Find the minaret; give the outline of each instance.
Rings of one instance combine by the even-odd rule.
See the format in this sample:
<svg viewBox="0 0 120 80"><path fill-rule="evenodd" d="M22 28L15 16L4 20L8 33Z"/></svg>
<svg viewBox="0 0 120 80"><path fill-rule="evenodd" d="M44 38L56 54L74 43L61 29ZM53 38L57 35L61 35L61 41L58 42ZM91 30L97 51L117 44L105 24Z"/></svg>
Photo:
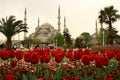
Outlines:
<svg viewBox="0 0 120 80"><path fill-rule="evenodd" d="M64 17L64 33L66 30L66 17Z"/></svg>
<svg viewBox="0 0 120 80"><path fill-rule="evenodd" d="M96 37L98 34L98 30L97 23L97 19L96 22L96 27L95 32L96 30Z"/></svg>
<svg viewBox="0 0 120 80"><path fill-rule="evenodd" d="M24 24L26 28L27 26L27 21L26 23L27 19L27 12L25 7L24 18ZM24 41L26 37L26 32L24 32Z"/></svg>
<svg viewBox="0 0 120 80"><path fill-rule="evenodd" d="M39 16L38 19L38 28L40 26L39 23Z"/></svg>
<svg viewBox="0 0 120 80"><path fill-rule="evenodd" d="M60 20L61 16L60 18L60 7L59 5L58 14L58 30L59 34L61 30L60 27L61 23Z"/></svg>

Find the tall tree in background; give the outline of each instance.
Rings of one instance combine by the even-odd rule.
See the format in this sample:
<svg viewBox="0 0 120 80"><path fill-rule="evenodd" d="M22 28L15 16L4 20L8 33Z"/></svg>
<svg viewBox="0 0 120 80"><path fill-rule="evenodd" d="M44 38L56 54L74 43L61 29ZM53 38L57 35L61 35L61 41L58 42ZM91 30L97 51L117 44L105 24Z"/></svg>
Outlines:
<svg viewBox="0 0 120 80"><path fill-rule="evenodd" d="M64 39L64 44L66 48L73 48L73 44L72 41L70 33L69 35L69 31L66 27L66 29L63 33Z"/></svg>
<svg viewBox="0 0 120 80"><path fill-rule="evenodd" d="M4 34L5 35L7 39L6 44L6 49L11 49L12 45L12 40L11 40L13 36L21 32L27 32L27 26L26 28L23 24L23 21L21 20L16 21L15 16L10 16L8 19L6 16L5 20L3 17L0 21L0 32Z"/></svg>
<svg viewBox="0 0 120 80"><path fill-rule="evenodd" d="M105 7L102 11L101 9L100 12L98 13L100 13L98 18L99 18L100 23L104 23L108 25L109 27L109 34L108 39L109 43L108 41L109 44L113 44L113 38L112 35L113 37L112 28L113 27L112 24L113 23L116 21L118 21L116 20L120 18L120 15L116 13L119 11L113 8L115 7L111 6L107 6L109 7Z"/></svg>

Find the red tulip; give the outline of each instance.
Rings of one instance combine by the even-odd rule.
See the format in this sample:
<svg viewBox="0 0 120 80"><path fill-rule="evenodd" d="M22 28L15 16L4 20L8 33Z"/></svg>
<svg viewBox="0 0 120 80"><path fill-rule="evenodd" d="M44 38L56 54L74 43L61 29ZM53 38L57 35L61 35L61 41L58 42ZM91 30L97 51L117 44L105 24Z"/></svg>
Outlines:
<svg viewBox="0 0 120 80"><path fill-rule="evenodd" d="M0 78L0 80L5 80L2 78Z"/></svg>
<svg viewBox="0 0 120 80"><path fill-rule="evenodd" d="M72 53L74 51L71 49L69 49L67 53Z"/></svg>
<svg viewBox="0 0 120 80"><path fill-rule="evenodd" d="M88 54L86 55L90 54L90 50L89 49L85 49L84 52L84 54Z"/></svg>
<svg viewBox="0 0 120 80"><path fill-rule="evenodd" d="M98 50L94 50L93 53L94 55L95 53L95 55L99 53L99 51Z"/></svg>
<svg viewBox="0 0 120 80"><path fill-rule="evenodd" d="M76 60L79 60L81 58L81 54L77 51L74 51L74 56Z"/></svg>
<svg viewBox="0 0 120 80"><path fill-rule="evenodd" d="M59 63L60 62L61 62L63 58L65 55L65 54L61 48L60 48L56 49L56 50L54 54L55 56L55 61Z"/></svg>
<svg viewBox="0 0 120 80"><path fill-rule="evenodd" d="M67 54L66 52L66 57L69 58L70 58L74 55L70 52L68 52Z"/></svg>
<svg viewBox="0 0 120 80"><path fill-rule="evenodd" d="M105 51L105 55L110 59L114 57L114 56L113 52L108 49L106 50Z"/></svg>
<svg viewBox="0 0 120 80"><path fill-rule="evenodd" d="M1 50L1 55L0 53L1 59L6 60L11 57L10 56L10 55L8 51L7 50L3 50L2 52Z"/></svg>
<svg viewBox="0 0 120 80"><path fill-rule="evenodd" d="M30 62L30 58L31 54L29 53L25 54L24 55L24 59L26 62Z"/></svg>
<svg viewBox="0 0 120 80"><path fill-rule="evenodd" d="M45 62L48 63L49 62L51 57L49 56L51 55L46 53L44 54L41 56L40 55L40 60L41 62Z"/></svg>
<svg viewBox="0 0 120 80"><path fill-rule="evenodd" d="M53 78L49 78L48 80L53 80Z"/></svg>
<svg viewBox="0 0 120 80"><path fill-rule="evenodd" d="M95 63L96 67L101 67L105 64L103 64L103 59L104 57L100 55L96 55L95 58Z"/></svg>
<svg viewBox="0 0 120 80"><path fill-rule="evenodd" d="M107 74L107 80L116 80L114 79L112 74Z"/></svg>
<svg viewBox="0 0 120 80"><path fill-rule="evenodd" d="M108 57L104 57L103 60L103 64L106 66L110 65L109 64L109 58Z"/></svg>
<svg viewBox="0 0 120 80"><path fill-rule="evenodd" d="M90 63L90 56L88 55L83 55L82 59L81 59L83 64L85 65L89 65Z"/></svg>
<svg viewBox="0 0 120 80"><path fill-rule="evenodd" d="M5 73L5 80L14 80L14 73L10 72L9 71L6 75Z"/></svg>
<svg viewBox="0 0 120 80"><path fill-rule="evenodd" d="M73 54L69 59L71 60L69 61L75 61L76 60Z"/></svg>
<svg viewBox="0 0 120 80"><path fill-rule="evenodd" d="M10 64L13 68L17 66L17 61L15 60L13 60Z"/></svg>
<svg viewBox="0 0 120 80"><path fill-rule="evenodd" d="M73 80L79 80L81 79L77 76L73 76Z"/></svg>
<svg viewBox="0 0 120 80"><path fill-rule="evenodd" d="M71 78L69 76L65 76L60 79L62 80L69 80Z"/></svg>
<svg viewBox="0 0 120 80"><path fill-rule="evenodd" d="M62 61L63 57L59 56L55 56L55 60L58 64L59 63Z"/></svg>
<svg viewBox="0 0 120 80"><path fill-rule="evenodd" d="M20 60L22 59L24 54L23 51L19 51L21 50L17 51L16 52L16 57L19 61Z"/></svg>
<svg viewBox="0 0 120 80"><path fill-rule="evenodd" d="M14 57L16 53L16 51L14 50L10 50L8 51L10 55L10 58L14 58Z"/></svg>
<svg viewBox="0 0 120 80"><path fill-rule="evenodd" d="M30 57L30 60L32 64L37 64L39 61L39 56L35 53L33 52Z"/></svg>
<svg viewBox="0 0 120 80"><path fill-rule="evenodd" d="M115 57L117 61L120 61L120 50L119 53L116 53Z"/></svg>

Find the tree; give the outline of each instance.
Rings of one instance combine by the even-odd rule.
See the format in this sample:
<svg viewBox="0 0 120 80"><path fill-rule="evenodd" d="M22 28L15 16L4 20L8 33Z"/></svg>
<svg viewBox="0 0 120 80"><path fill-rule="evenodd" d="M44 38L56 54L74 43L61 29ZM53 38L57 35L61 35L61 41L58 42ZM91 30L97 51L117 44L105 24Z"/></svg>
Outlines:
<svg viewBox="0 0 120 80"><path fill-rule="evenodd" d="M113 41L113 43L118 44L120 43L120 35L118 35L118 32L116 28L112 28L113 36L112 35Z"/></svg>
<svg viewBox="0 0 120 80"><path fill-rule="evenodd" d="M80 38L82 39L82 43L84 48L88 47L88 44L92 37L91 36L88 32L83 32L82 34L81 32Z"/></svg>
<svg viewBox="0 0 120 80"><path fill-rule="evenodd" d="M77 37L75 41L75 48L81 48L83 46L82 41L83 40L79 37Z"/></svg>
<svg viewBox="0 0 120 80"><path fill-rule="evenodd" d="M63 32L64 40L64 44L66 48L73 48L73 44L71 39L71 35L69 34L69 30L67 29Z"/></svg>
<svg viewBox="0 0 120 80"><path fill-rule="evenodd" d="M64 42L64 39L62 34L61 33L57 33L54 38L54 42L57 46L62 47Z"/></svg>
<svg viewBox="0 0 120 80"><path fill-rule="evenodd" d="M113 23L116 21L118 21L116 20L120 18L120 15L116 13L119 11L113 8L115 7L111 6L107 6L109 7L105 7L104 10L100 10L99 14L100 12L98 19L99 17L99 22L102 24L103 23L107 24L109 27L109 34L108 39L109 43L108 41L109 44L113 44L113 40L112 35L113 37L112 28L113 27L112 24Z"/></svg>
<svg viewBox="0 0 120 80"><path fill-rule="evenodd" d="M34 42L34 40L30 38L27 38L24 40L20 42L23 44L24 48L25 47L29 49L30 47ZM37 43L37 40L36 41Z"/></svg>
<svg viewBox="0 0 120 80"><path fill-rule="evenodd" d="M12 40L11 40L13 36L21 32L27 32L27 27L25 26L24 25L22 20L20 20L16 21L15 16L9 16L9 18L6 17L5 20L3 17L0 21L0 32L4 34L5 35L7 39L6 44L6 49L11 49L12 45Z"/></svg>
<svg viewBox="0 0 120 80"><path fill-rule="evenodd" d="M38 45L42 43L41 39L37 38L33 39L31 40L33 40L33 44L36 45Z"/></svg>
<svg viewBox="0 0 120 80"><path fill-rule="evenodd" d="M108 28L103 29L105 28L101 28L98 34L97 41L98 39L98 44L103 44L103 37L104 37L104 43L107 44L109 43L108 37L110 36L108 36L109 32L109 28L107 27ZM117 28L112 28L112 34L113 32L112 40L113 38L113 43L119 44L120 40L119 42L120 38L120 37L117 33L119 32L115 29ZM103 36L103 32L104 32L104 36Z"/></svg>

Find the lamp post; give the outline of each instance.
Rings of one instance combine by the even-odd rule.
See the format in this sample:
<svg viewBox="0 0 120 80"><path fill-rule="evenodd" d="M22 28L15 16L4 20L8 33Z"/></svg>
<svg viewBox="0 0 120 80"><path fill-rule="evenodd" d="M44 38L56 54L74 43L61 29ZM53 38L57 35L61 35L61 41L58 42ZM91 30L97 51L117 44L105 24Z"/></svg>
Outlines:
<svg viewBox="0 0 120 80"><path fill-rule="evenodd" d="M103 33L103 47L105 43L104 42L104 30Z"/></svg>

